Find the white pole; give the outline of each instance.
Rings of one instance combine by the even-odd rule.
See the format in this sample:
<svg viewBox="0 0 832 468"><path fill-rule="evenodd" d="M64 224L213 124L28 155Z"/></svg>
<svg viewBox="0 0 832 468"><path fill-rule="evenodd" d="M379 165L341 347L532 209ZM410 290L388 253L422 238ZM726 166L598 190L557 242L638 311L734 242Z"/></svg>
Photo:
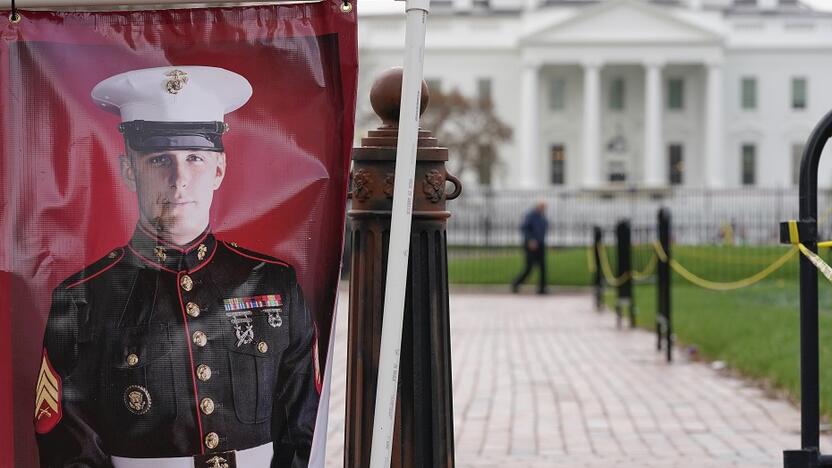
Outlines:
<svg viewBox="0 0 832 468"><path fill-rule="evenodd" d="M395 172L395 178L382 329L370 464L370 468L390 468L398 381L409 248L418 133L426 22L429 9L429 0L406 0L406 36Z"/></svg>

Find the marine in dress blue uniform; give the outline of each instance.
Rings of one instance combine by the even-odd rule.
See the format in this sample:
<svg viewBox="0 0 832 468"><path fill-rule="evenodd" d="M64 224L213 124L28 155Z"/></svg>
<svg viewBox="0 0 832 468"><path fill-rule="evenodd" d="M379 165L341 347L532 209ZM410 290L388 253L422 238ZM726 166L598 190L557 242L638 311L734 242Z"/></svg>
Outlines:
<svg viewBox="0 0 832 468"><path fill-rule="evenodd" d="M92 98L104 109L121 115L127 153L121 159L122 175L129 188L137 193L140 219L129 244L116 248L55 288L45 334L34 417L42 467L186 468L295 467L307 466L320 388L314 327L293 267L280 260L216 238L208 225L208 208L225 175L224 115L244 105L251 95L251 86L241 75L214 67L164 67L131 71L104 80L93 89Z"/></svg>

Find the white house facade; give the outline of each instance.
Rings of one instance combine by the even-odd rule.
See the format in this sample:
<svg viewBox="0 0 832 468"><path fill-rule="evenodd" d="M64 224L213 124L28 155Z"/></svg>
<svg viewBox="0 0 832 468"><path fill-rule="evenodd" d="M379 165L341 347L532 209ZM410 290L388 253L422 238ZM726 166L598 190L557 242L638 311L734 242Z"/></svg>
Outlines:
<svg viewBox="0 0 832 468"><path fill-rule="evenodd" d="M448 91L455 88L470 97L490 99L498 116L513 128L513 139L497 149L500 161L493 184L507 188L633 188L661 189L673 187L722 188L747 187L777 188L794 186L803 145L817 121L832 108L832 15L815 11L795 0L452 0L433 0L428 25L424 74L430 85ZM402 64L404 24L401 14L361 14L359 24L361 80L359 112L369 113L368 93L372 78L384 69ZM823 155L818 185L832 189L832 154Z"/></svg>

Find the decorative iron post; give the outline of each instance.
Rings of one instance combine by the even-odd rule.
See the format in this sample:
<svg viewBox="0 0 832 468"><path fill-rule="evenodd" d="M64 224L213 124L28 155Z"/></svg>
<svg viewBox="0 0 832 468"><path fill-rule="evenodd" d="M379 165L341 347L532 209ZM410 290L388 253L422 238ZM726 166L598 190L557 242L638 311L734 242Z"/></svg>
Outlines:
<svg viewBox="0 0 832 468"><path fill-rule="evenodd" d="M428 131L419 131L407 286L391 467L444 468L454 467L454 451L447 262L446 226L449 215L444 202L458 197L462 189L460 181L445 170L448 148L441 148ZM350 217L352 228L352 247L349 315L344 467L363 468L369 466L383 310L392 203L402 73L401 69L391 69L379 76L370 93L371 105L384 124L376 130L370 131L359 148L354 148ZM421 111L427 107L428 89L423 81ZM454 186L453 193L446 193L446 181Z"/></svg>

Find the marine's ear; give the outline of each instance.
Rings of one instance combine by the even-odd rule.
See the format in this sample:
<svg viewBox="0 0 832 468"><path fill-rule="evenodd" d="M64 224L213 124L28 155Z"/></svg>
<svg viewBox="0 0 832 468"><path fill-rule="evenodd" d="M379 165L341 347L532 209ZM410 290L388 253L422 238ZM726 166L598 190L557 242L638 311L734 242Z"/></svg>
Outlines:
<svg viewBox="0 0 832 468"><path fill-rule="evenodd" d="M123 154L119 156L120 166L120 173L123 180L128 189L133 192L137 192L136 173L132 159L127 155Z"/></svg>
<svg viewBox="0 0 832 468"><path fill-rule="evenodd" d="M225 152L217 153L217 163L215 177L214 186L214 190L219 189L224 178L226 171L226 156Z"/></svg>

